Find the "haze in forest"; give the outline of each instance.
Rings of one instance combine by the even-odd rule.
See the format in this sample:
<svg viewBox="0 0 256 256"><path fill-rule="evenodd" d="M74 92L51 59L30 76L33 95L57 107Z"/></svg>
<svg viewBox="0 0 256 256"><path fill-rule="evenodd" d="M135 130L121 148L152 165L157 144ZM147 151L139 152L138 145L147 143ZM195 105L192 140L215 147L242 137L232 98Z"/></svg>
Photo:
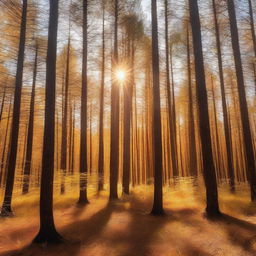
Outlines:
<svg viewBox="0 0 256 256"><path fill-rule="evenodd" d="M0 255L89 255L196 256L220 255L231 256L252 256L256 254L256 52L255 20L256 4L254 0L140 0L0 0L0 203Z"/></svg>

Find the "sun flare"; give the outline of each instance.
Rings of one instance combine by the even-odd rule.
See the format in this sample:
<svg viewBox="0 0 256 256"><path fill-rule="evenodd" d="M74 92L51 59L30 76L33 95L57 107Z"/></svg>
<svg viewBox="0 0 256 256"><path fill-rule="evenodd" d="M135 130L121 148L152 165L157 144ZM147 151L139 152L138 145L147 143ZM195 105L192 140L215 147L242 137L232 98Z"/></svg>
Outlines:
<svg viewBox="0 0 256 256"><path fill-rule="evenodd" d="M126 72L124 70L120 69L119 68L116 72L116 79L120 81L121 82L123 82L125 80L126 76Z"/></svg>

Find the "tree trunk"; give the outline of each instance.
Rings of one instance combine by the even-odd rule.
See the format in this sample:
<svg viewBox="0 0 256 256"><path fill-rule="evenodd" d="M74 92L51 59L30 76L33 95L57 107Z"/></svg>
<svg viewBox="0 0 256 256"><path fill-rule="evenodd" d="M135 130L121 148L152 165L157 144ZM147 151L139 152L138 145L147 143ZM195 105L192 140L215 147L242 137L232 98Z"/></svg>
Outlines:
<svg viewBox="0 0 256 256"><path fill-rule="evenodd" d="M177 170L177 160L176 155L177 157L176 150L176 136L175 132L173 128L174 127L173 108L171 97L171 93L170 86L171 88L170 79L170 66L169 57L170 59L169 52L169 32L168 11L168 0L165 0L165 39L166 69L166 82L167 96L168 110L169 116L168 121L169 119L170 135L171 154L172 166L174 176L177 176L178 171Z"/></svg>
<svg viewBox="0 0 256 256"><path fill-rule="evenodd" d="M243 135L242 132L241 119L239 111L239 106L237 106L237 99L235 91L235 85L232 78L230 78L231 94L232 103L234 110L234 116L236 123L236 127L234 136L235 136L237 142L236 143L237 161L239 166L239 170L240 170L245 174L247 183L249 181L248 168L247 170L245 151L245 144L243 138L242 140Z"/></svg>
<svg viewBox="0 0 256 256"><path fill-rule="evenodd" d="M188 145L189 155L189 162L190 174L193 176L197 176L197 162L196 141L194 117L193 104L192 86L191 65L190 48L189 27L189 22L187 25L187 62L188 82L188 96L189 100L188 109L188 116L189 134L189 138L188 142L189 146Z"/></svg>
<svg viewBox="0 0 256 256"><path fill-rule="evenodd" d="M171 126L170 129L171 135L170 135L172 140L171 147L171 151L173 162L174 160L173 167L173 174L174 178L179 176L178 158L177 147L177 137L176 118L176 110L175 93L175 89L174 78L173 67L172 48L171 46L170 53L170 63L172 87L171 95L172 93L171 102L171 113L172 117L170 118L171 122Z"/></svg>
<svg viewBox="0 0 256 256"><path fill-rule="evenodd" d="M20 30L20 38L18 55L16 75L15 88L14 98L13 117L11 129L10 156L9 154L7 177L6 186L1 214L1 215L5 216L12 215L12 211L11 206L13 189L14 183L16 162L17 156L17 150L19 130L20 115L21 97L22 88L23 72L24 61L25 47L26 37L27 15L27 0L23 0L23 4L21 21Z"/></svg>
<svg viewBox="0 0 256 256"><path fill-rule="evenodd" d="M208 108L208 103L206 86L203 55L202 49L201 28L197 0L189 0L190 20L192 29L193 41L195 64L196 81L197 95L197 99L199 107L199 118L200 134L202 150L203 172L206 190L206 197L207 203L206 212L208 216L212 215L216 215L220 214L218 200L218 196L216 176L213 159L213 154L211 142L210 126Z"/></svg>
<svg viewBox="0 0 256 256"><path fill-rule="evenodd" d="M249 176L250 187L251 191L251 200L256 202L256 166L254 156L252 136L252 133L250 125L249 112L247 103L245 86L243 72L242 62L239 42L239 38L236 17L235 5L233 0L228 0L228 10L229 16L232 46L233 50L235 65L239 99L243 134L245 145L246 162Z"/></svg>
<svg viewBox="0 0 256 256"><path fill-rule="evenodd" d="M92 114L92 102L91 100L90 107L90 125L89 129L90 139L89 148L90 146L90 160L89 171L90 175L92 175L93 161L92 143L92 136L93 138L92 131L92 121L93 123Z"/></svg>
<svg viewBox="0 0 256 256"><path fill-rule="evenodd" d="M70 105L69 110L70 108L69 114L70 118L69 119L69 157L68 166L69 174L72 174L72 160L73 162L72 156L73 152L72 154L73 142L73 113L72 104L70 101Z"/></svg>
<svg viewBox="0 0 256 256"><path fill-rule="evenodd" d="M233 194L235 192L234 171L232 159L232 155L231 140L230 142L231 136L229 132L228 121L228 115L226 99L225 88L223 71L222 58L221 44L219 32L219 27L217 17L217 13L216 9L215 0L212 0L213 9L214 13L215 31L216 41L218 60L219 72L221 91L222 104L223 112L223 121L225 136L225 142L227 154L227 159L229 180L230 190Z"/></svg>
<svg viewBox="0 0 256 256"><path fill-rule="evenodd" d="M130 79L128 79L124 86L124 105L123 124L124 122L123 129L123 137L124 135L123 142L123 183L122 181L123 189L123 193L128 195L130 191L129 190L130 181L131 163L131 120L132 111L131 113L132 106L132 87L133 85ZM129 58L131 54L130 49L131 43L130 38L128 38L127 47L128 49L127 54L127 58Z"/></svg>
<svg viewBox="0 0 256 256"><path fill-rule="evenodd" d="M151 4L152 4L151 8L152 26L152 60L153 82L153 148L154 170L154 198L153 207L151 213L155 215L163 214L163 202L162 181L163 172L162 159L162 146L161 123L161 111L160 96L159 65L159 59L158 36L158 32L157 9L157 4L156 0L151 0Z"/></svg>
<svg viewBox="0 0 256 256"><path fill-rule="evenodd" d="M33 144L34 124L34 118L35 98L35 89L36 85L37 69L38 46L36 44L35 55L34 66L33 75L33 79L31 95L30 106L29 120L28 127L28 132L26 144L27 144L26 153L25 167L24 168L23 181L22 194L24 194L28 193L29 189L30 178L31 168L32 152Z"/></svg>
<svg viewBox="0 0 256 256"><path fill-rule="evenodd" d="M59 115L57 109L56 112L56 146L55 144L56 150L56 158L55 165L56 171L58 174L59 166Z"/></svg>
<svg viewBox="0 0 256 256"><path fill-rule="evenodd" d="M211 83L212 95L213 109L214 123L214 127L216 139L213 135L212 141L213 140L215 139L215 143L213 143L213 148L215 145L215 155L216 153L215 160L215 167L216 173L219 173L220 182L225 175L224 169L221 168L221 164L220 139L218 126L217 113L216 105L215 94L213 83L213 78L211 75Z"/></svg>
<svg viewBox="0 0 256 256"><path fill-rule="evenodd" d="M23 149L22 153L23 153L21 165L20 170L21 168L21 172L23 175L23 171L25 166L25 165L26 149L27 145L26 141L27 143L28 133L28 124L26 124L25 127L24 134ZM22 186L22 183L19 184Z"/></svg>
<svg viewBox="0 0 256 256"><path fill-rule="evenodd" d="M73 113L72 129L72 140L71 155L71 159L70 172L72 176L74 174L74 170L75 156L75 129L76 119L75 110L75 106L74 104Z"/></svg>
<svg viewBox="0 0 256 256"><path fill-rule="evenodd" d="M134 160L136 168L136 185L140 185L140 171L141 173L140 166L139 145L138 134L139 133L138 128L138 123L137 104L137 88L135 83L134 72L134 60L135 56L134 39L132 39L131 44L131 82L132 92L131 92L134 97L134 131Z"/></svg>
<svg viewBox="0 0 256 256"><path fill-rule="evenodd" d="M152 62L151 58L148 58L145 62L145 102L146 114L145 112L146 117L145 124L146 122L145 129L145 140L146 144L145 148L146 152L147 168L146 178L147 184L151 184L151 179L153 175L153 164L152 143L152 123L151 119L152 115L152 97L151 95L152 91L151 86L152 88L151 75L151 62Z"/></svg>
<svg viewBox="0 0 256 256"><path fill-rule="evenodd" d="M67 125L68 115L68 104L69 84L69 79L70 59L70 35L68 39L67 52L66 71L65 84L64 95L64 107L63 111L62 128L61 148L61 161L60 166L62 178L61 179L61 194L65 194L65 179L67 168L67 131L68 123Z"/></svg>
<svg viewBox="0 0 256 256"><path fill-rule="evenodd" d="M119 111L120 113L119 106L119 85L115 79L112 81L111 98L111 131L110 154L110 200L118 199L118 178L119 156ZM113 68L116 69L118 62L118 25L119 1L115 0L115 11L114 34L114 51Z"/></svg>
<svg viewBox="0 0 256 256"><path fill-rule="evenodd" d="M179 151L180 167L180 176L183 177L184 177L184 172L185 172L183 164L183 159L182 155L183 157L182 147L181 132L181 126L179 122L178 127L178 134L176 134L180 137L178 137L179 141Z"/></svg>
<svg viewBox="0 0 256 256"><path fill-rule="evenodd" d="M87 27L87 21L88 5L87 0L84 0L83 5L83 50L82 73L82 84L81 107L81 113L80 120L81 118L80 137L80 193L78 203L83 205L88 203L87 192L88 159L87 152L87 85L87 60L88 56Z"/></svg>
<svg viewBox="0 0 256 256"><path fill-rule="evenodd" d="M3 181L5 180L4 175L5 177L5 173L7 170L7 161L4 160L6 159L8 160L8 154L10 153L7 150L10 149L8 148L7 147L8 135L10 122L10 118L12 102L12 98L10 98L9 108L8 110L7 123L5 133L3 147L2 155L1 159L0 174L0 187L3 187L4 182ZM9 135L9 140L11 139ZM6 155L6 152L7 151L7 153Z"/></svg>
<svg viewBox="0 0 256 256"><path fill-rule="evenodd" d="M104 97L105 77L105 4L104 0L102 0L102 6L103 10L102 17L102 58L101 75L101 79L100 100L100 106L99 127L99 146L98 165L98 191L99 191L103 190L104 186L104 136Z"/></svg>
<svg viewBox="0 0 256 256"><path fill-rule="evenodd" d="M6 92L6 86L5 84L3 95L1 104L0 117L0 121L1 123L3 111L5 102Z"/></svg>
<svg viewBox="0 0 256 256"><path fill-rule="evenodd" d="M42 169L41 179L40 202L40 231L34 239L34 243L56 243L61 241L61 237L56 230L54 222L53 211L53 191L54 169L54 147L55 139L54 141L55 125L55 104L56 82L56 64L57 42L58 14L58 10L59 0L50 0L50 13L48 39L48 43L46 65L46 78L45 101L45 120L44 135L43 146Z"/></svg>

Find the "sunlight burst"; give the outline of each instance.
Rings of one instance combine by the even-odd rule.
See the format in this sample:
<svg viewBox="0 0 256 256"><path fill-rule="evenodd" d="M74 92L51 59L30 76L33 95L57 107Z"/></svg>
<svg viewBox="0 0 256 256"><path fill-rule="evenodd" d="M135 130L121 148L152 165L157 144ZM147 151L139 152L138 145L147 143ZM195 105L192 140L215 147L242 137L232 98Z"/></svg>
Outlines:
<svg viewBox="0 0 256 256"><path fill-rule="evenodd" d="M117 80L120 80L118 81L123 82L125 80L126 76L126 72L124 70L120 69L119 68L116 72L116 76Z"/></svg>

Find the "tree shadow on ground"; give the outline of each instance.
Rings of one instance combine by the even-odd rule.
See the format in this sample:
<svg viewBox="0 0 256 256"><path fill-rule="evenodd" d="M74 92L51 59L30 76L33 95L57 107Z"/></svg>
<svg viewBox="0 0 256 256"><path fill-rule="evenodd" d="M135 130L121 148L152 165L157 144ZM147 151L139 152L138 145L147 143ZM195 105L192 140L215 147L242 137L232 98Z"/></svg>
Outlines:
<svg viewBox="0 0 256 256"><path fill-rule="evenodd" d="M166 209L166 214L162 216L153 216L149 214L151 207L151 201L143 198L138 198L132 195L114 203L110 203L90 217L78 219L67 225L62 226L58 231L69 241L58 245L50 246L33 244L19 251L10 251L0 255L21 256L47 255L48 256L59 255L63 256L80 255L81 251L86 255L86 249L92 244L96 244L103 241L106 246L114 251L114 255L123 256L144 256L157 255L154 251L154 245L161 246L166 240L166 235L170 237L170 244L165 248L171 252L166 255L209 256L214 255L194 242L175 229L165 229L165 225L179 222L184 224L193 228L195 235L199 229L203 230L206 223L209 222L213 224L220 225L227 234L229 239L234 245L239 246L253 255L256 254L254 243L256 239L256 225L246 221L223 214L220 218L213 220L207 220L201 217L199 209L187 208L173 210ZM77 209L81 215L82 209ZM117 226L117 230L112 228ZM94 254L96 256L103 254ZM122 229L119 228L123 225Z"/></svg>
<svg viewBox="0 0 256 256"><path fill-rule="evenodd" d="M43 245L32 244L18 251L10 251L5 253L1 255L23 256L46 255L59 255L64 256L77 255L83 245L84 241L88 242L94 239L97 239L97 237L108 222L110 218L113 211L120 210L120 208L112 204L108 204L107 206L99 211L89 218L73 222L63 227L59 230L61 234L66 239L63 243L55 245L51 245L41 244Z"/></svg>
<svg viewBox="0 0 256 256"><path fill-rule="evenodd" d="M215 222L220 223L222 227L226 232L231 243L240 247L246 251L252 253L256 256L256 225L247 221L236 218L227 214L223 214L217 219L212 221Z"/></svg>
<svg viewBox="0 0 256 256"><path fill-rule="evenodd" d="M73 208L73 209L72 213L71 213L73 217L77 218L84 213L84 212L88 206L88 204L84 205L82 205L76 204Z"/></svg>
<svg viewBox="0 0 256 256"><path fill-rule="evenodd" d="M161 244L161 237L164 237L170 235L167 230L164 229L164 226L168 223L177 221L181 221L184 217L188 218L192 216L197 212L195 209L187 208L175 211L166 211L164 215L160 216L155 216L148 214L150 209L150 205L145 201L139 200L138 198L134 198L130 201L131 203L131 209L134 209L131 213L131 220L127 232L118 238L114 237L112 242L116 242L120 244L126 245L122 251L119 255L122 256L135 256L139 255L144 256L156 255L152 246L155 242ZM183 255L192 256L212 256L208 253L202 249L192 244L188 241L180 237L176 237L176 239L181 239L186 246L182 251L182 253L187 253ZM175 241L172 242L174 243L170 246L175 253L176 254L167 254L170 255L181 255L178 250L175 250Z"/></svg>
<svg viewBox="0 0 256 256"><path fill-rule="evenodd" d="M95 237L102 231L110 219L113 212L123 211L124 209L122 205L118 205L114 203L108 203L105 208L104 208L97 212L91 217L85 220L83 219L80 220L67 225L60 229L60 232L68 238L71 233L72 237L71 239L78 239L82 241L87 241L94 238ZM73 235L77 233L77 236Z"/></svg>

